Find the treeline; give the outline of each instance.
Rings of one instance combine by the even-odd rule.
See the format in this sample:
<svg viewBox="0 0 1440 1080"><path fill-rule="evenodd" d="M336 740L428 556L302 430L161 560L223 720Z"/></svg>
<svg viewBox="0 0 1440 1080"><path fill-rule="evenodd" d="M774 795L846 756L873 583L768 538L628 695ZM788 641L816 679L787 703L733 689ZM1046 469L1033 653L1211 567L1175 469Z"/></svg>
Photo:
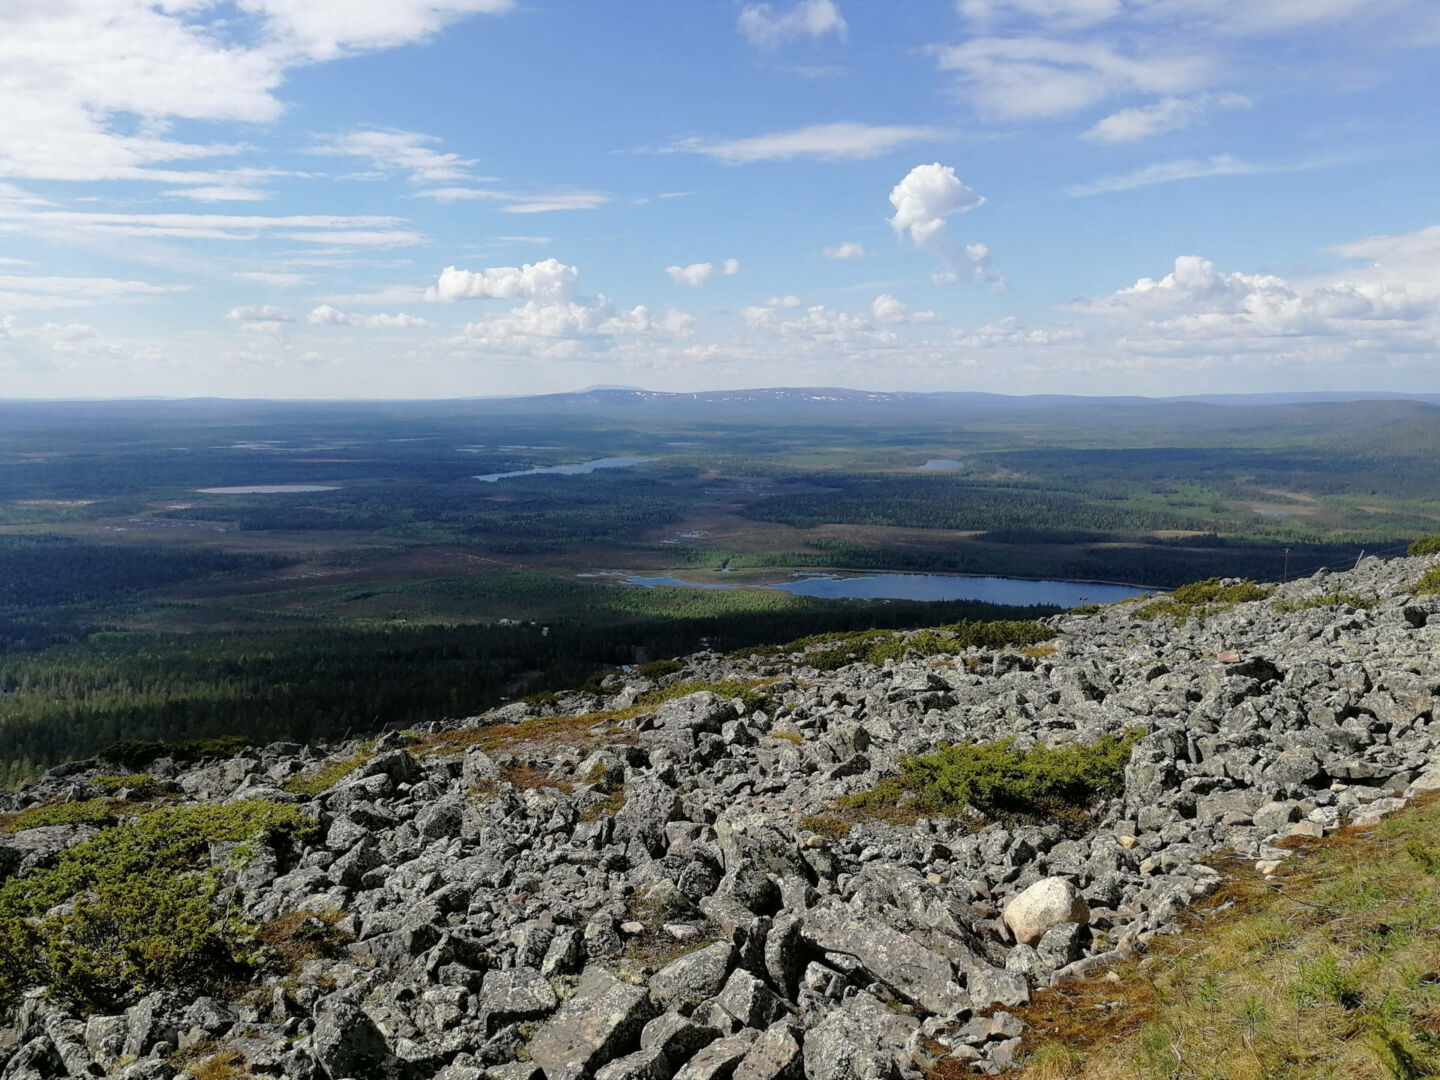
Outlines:
<svg viewBox="0 0 1440 1080"><path fill-rule="evenodd" d="M964 619L1021 618L1053 613L1050 608L1008 608L976 603L854 603L737 592L723 596L766 598L734 604L685 590L687 603L677 604L652 590L613 589L652 611L622 622L575 620L545 625L436 626L185 635L105 634L36 654L0 656L0 776L12 783L56 762L88 756L121 739L185 740L237 734L261 740L326 738L470 714L512 697L577 685L598 668L685 654L703 646L725 650L827 632L877 628L909 628Z"/></svg>

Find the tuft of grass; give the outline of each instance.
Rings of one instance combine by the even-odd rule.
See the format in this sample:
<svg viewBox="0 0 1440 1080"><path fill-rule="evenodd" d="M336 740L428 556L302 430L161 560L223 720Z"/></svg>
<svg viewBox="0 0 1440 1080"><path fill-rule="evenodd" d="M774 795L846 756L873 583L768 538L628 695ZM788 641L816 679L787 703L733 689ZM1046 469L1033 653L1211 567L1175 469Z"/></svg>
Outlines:
<svg viewBox="0 0 1440 1080"><path fill-rule="evenodd" d="M862 810L891 821L976 811L988 818L1074 819L1077 824L1095 800L1119 793L1133 744L1144 733L1136 728L1123 736L1105 735L1089 746L1075 744L1054 748L1038 745L1025 752L1016 750L1012 740L943 746L931 754L901 758L899 775L885 780L869 791L844 796L836 803L841 810Z"/></svg>
<svg viewBox="0 0 1440 1080"><path fill-rule="evenodd" d="M1417 594L1435 594L1440 593L1440 566L1432 568L1424 573L1413 588L1413 592Z"/></svg>
<svg viewBox="0 0 1440 1080"><path fill-rule="evenodd" d="M831 839L842 839L848 836L854 827L855 822L839 815L829 814L803 816L799 822L802 827L818 835Z"/></svg>
<svg viewBox="0 0 1440 1080"><path fill-rule="evenodd" d="M922 658L957 655L972 647L999 649L1020 646L1034 648L1054 637L1055 631L1037 622L1026 620L1006 620L989 622L966 621L911 633L884 631L859 632L848 635L829 635L840 640L829 648L806 653L801 658L802 663L821 671L834 670L861 660L879 668L889 659L901 660L913 654Z"/></svg>
<svg viewBox="0 0 1440 1080"><path fill-rule="evenodd" d="M628 796L623 786L600 802L584 810L579 816L579 821L590 821L615 815L626 804Z"/></svg>
<svg viewBox="0 0 1440 1080"><path fill-rule="evenodd" d="M637 667L636 673L644 678L655 680L684 670L684 664L673 659L655 660Z"/></svg>
<svg viewBox="0 0 1440 1080"><path fill-rule="evenodd" d="M1414 557L1440 553L1440 534L1430 534L1417 539L1408 546L1407 555Z"/></svg>
<svg viewBox="0 0 1440 1080"><path fill-rule="evenodd" d="M494 797L499 791L501 783L508 783L518 790L536 790L547 788L568 794L574 791L573 785L567 781L550 778L547 774L536 768L521 764L513 764L503 769L499 778L482 780L472 787L472 795L481 799Z"/></svg>
<svg viewBox="0 0 1440 1080"><path fill-rule="evenodd" d="M1346 606L1358 609L1370 609L1377 606L1377 601L1368 599L1352 593L1335 592L1321 596L1295 600L1278 600L1272 606L1276 613L1287 613L1324 607Z"/></svg>
<svg viewBox="0 0 1440 1080"><path fill-rule="evenodd" d="M340 955L344 946L352 940L350 936L337 928L336 924L344 917L338 909L319 912L292 912L257 927L254 936L259 943L273 952L283 970L295 971L311 960L333 958Z"/></svg>
<svg viewBox="0 0 1440 1080"><path fill-rule="evenodd" d="M1229 586L1221 586L1219 578L1211 578L1178 587L1173 593L1144 605L1135 611L1135 618L1147 621L1167 616L1183 622L1193 615L1202 615L1239 603L1252 602L1267 598L1273 591L1273 587L1259 585L1248 580Z"/></svg>
<svg viewBox="0 0 1440 1080"><path fill-rule="evenodd" d="M1297 852L1272 880L1260 878L1247 862L1237 861L1217 893L1185 914L1181 933L1154 941L1148 956L1118 971L1119 982L1101 977L1049 991L1019 1012L1028 1024L1034 1046L1016 1080L1154 1080L1160 1076L1205 1080L1422 1080L1440 1073L1440 881L1431 870L1440 844L1440 799L1420 800L1370 830L1349 830L1321 842L1288 842Z"/></svg>

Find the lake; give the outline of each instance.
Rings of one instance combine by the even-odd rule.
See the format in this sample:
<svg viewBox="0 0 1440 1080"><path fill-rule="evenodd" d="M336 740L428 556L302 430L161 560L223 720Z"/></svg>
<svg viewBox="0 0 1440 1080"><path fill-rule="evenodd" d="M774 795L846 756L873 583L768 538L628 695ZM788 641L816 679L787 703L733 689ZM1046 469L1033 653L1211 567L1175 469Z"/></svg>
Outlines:
<svg viewBox="0 0 1440 1080"><path fill-rule="evenodd" d="M1069 608L1092 603L1107 604L1145 594L1149 590L1123 585L1065 581L933 574L877 573L852 575L814 574L797 575L790 581L757 586L825 599L897 599L927 601L970 600L1018 606L1045 605ZM614 575L630 584L648 587L670 586L709 589L728 589L742 586L716 583L693 583L671 576Z"/></svg>
<svg viewBox="0 0 1440 1080"><path fill-rule="evenodd" d="M483 482L494 482L508 478L545 474L568 475L578 475L591 473L598 470L630 467L654 459L638 457L612 457L593 460L578 464L542 467L492 474L480 475L473 478Z"/></svg>
<svg viewBox="0 0 1440 1080"><path fill-rule="evenodd" d="M929 459L923 464L917 467L917 471L932 471L947 472L963 470L968 464L962 460L948 459Z"/></svg>
<svg viewBox="0 0 1440 1080"><path fill-rule="evenodd" d="M308 493L332 491L340 489L338 485L280 484L276 485L256 485L197 489L198 493L229 495L262 494Z"/></svg>

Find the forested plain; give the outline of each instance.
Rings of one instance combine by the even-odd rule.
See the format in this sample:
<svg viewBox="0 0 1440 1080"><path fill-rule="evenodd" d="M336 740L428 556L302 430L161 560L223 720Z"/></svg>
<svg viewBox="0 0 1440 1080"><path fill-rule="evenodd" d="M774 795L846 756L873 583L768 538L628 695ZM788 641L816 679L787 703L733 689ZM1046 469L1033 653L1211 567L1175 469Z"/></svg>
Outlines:
<svg viewBox="0 0 1440 1080"><path fill-rule="evenodd" d="M1043 614L958 603L822 601L756 587L802 569L895 570L1122 581L1161 590L1211 575L1274 578L1352 562L1363 551L1391 554L1440 523L1440 406L1420 401L1233 403L997 399L786 392L674 397L606 392L538 399L369 405L199 402L0 403L0 784L122 739L326 738L478 711L500 701L583 682L595 670L680 654L703 645L725 649L785 641L813 633ZM488 482L476 477L617 456L646 459L635 466L576 475L532 474ZM704 587L636 588L599 572L669 573ZM225 495L204 489L296 484L313 490Z"/></svg>

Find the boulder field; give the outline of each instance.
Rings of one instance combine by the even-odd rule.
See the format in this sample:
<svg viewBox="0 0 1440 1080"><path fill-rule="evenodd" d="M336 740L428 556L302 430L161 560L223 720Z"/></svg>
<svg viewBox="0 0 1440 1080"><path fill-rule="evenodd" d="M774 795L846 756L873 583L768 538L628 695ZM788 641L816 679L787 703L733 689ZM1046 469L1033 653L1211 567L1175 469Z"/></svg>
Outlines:
<svg viewBox="0 0 1440 1080"><path fill-rule="evenodd" d="M332 1080L911 1080L945 1064L995 1074L1014 1061L1023 1025L1010 1011L1037 991L1132 957L1219 883L1218 851L1274 869L1290 854L1277 840L1376 822L1418 794L1440 789L1440 598L1412 592L1435 557L1362 563L1275 587L1266 598L1144 618L1145 599L1046 620L1055 636L1041 647L914 651L817 670L806 659L834 645L745 658L696 653L658 681L619 671L595 695L575 693L342 747L265 746L190 767L162 759L147 766L167 809L264 801L295 808L312 827L294 844L210 845L209 863L227 919L248 927L312 925L329 947L223 987L140 986L102 1011L40 986L22 987L0 1021L0 1078L242 1076ZM903 760L949 743L1091 744L1107 734L1132 740L1121 788L1071 816L983 818L975 811L837 810L837 803L894 777ZM81 823L19 828L29 810L93 798L112 764L73 762L0 802L13 830L0 837L0 877L16 889L105 826ZM668 696L654 692L700 684L747 689Z"/></svg>

